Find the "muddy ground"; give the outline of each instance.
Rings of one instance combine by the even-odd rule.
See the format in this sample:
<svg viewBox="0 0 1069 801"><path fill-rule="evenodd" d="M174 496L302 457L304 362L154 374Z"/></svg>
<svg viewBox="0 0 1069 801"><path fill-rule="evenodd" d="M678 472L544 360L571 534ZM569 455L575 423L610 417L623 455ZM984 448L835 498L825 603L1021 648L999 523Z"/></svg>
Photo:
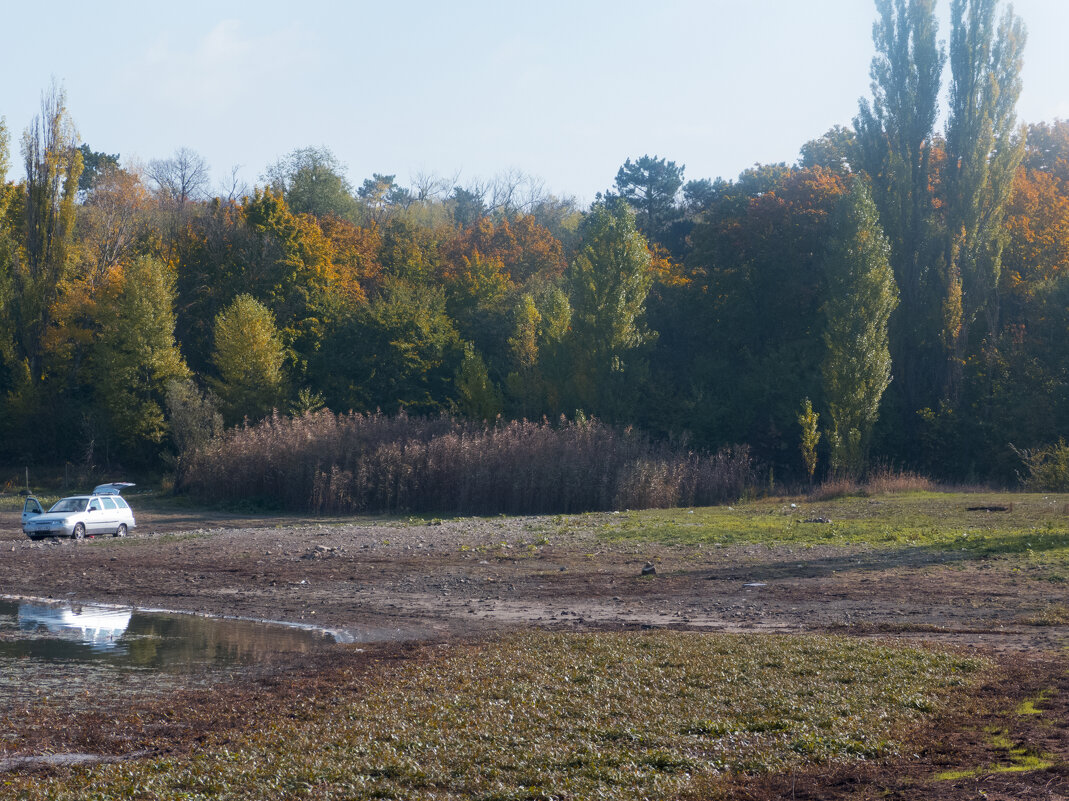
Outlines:
<svg viewBox="0 0 1069 801"><path fill-rule="evenodd" d="M21 533L14 513L0 513L0 594L36 596L309 623L349 631L360 641L469 634L523 623L558 627L655 625L730 631L846 631L896 634L996 650L1062 649L1069 634L1063 626L1034 626L1036 617L1068 596L1063 585L963 552L941 552L928 548L745 546L724 547L608 542L596 536L599 516L396 521L312 521L296 518L238 518L207 514L139 512L139 526L129 538L30 542ZM642 575L649 562L656 574Z"/></svg>
<svg viewBox="0 0 1069 801"><path fill-rule="evenodd" d="M932 786L914 779L937 768L949 749L959 755L985 747L983 730L1006 711L1006 704L976 707L971 714L990 717L958 721L952 731L932 733L932 742L908 767L876 768L868 773L834 771L786 780L781 777L739 789L741 795L815 797L896 795L900 797L1069 797L1068 756L1069 686L1062 663L1069 626L1036 624L1066 599L1065 585L1014 569L1010 564L924 548L746 546L712 547L609 543L596 535L597 517L464 519L439 521L327 520L287 517L257 518L138 510L138 529L129 538L31 543L21 534L15 512L0 512L0 594L119 604L231 616L303 622L343 631L368 644L365 658L406 658L423 647L408 644L470 637L522 624L564 628L667 626L710 631L825 632L918 639L994 656L1005 666L1004 678L984 691L994 699L1054 689L1049 715L1013 723L1024 742L1055 757L1053 768L1027 773L992 775ZM155 733L151 748L181 750L193 732L241 723L204 712L191 700L185 734L167 744ZM47 742L46 726L37 731L37 747L62 747ZM977 753L977 765L999 757ZM642 575L649 562L657 572Z"/></svg>

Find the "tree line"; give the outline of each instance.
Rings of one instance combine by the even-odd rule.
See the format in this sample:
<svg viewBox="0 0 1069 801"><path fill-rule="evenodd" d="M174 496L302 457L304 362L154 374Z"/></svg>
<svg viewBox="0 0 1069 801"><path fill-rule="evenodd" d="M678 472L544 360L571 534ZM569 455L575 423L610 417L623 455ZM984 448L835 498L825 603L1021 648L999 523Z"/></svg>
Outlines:
<svg viewBox="0 0 1069 801"><path fill-rule="evenodd" d="M353 186L343 165L325 148L299 148L268 167L252 190L234 180L213 193L205 160L188 148L140 166L80 142L60 86L44 92L39 114L21 137L24 179L10 181L10 134L0 121L0 462L104 464L139 469L171 466L227 428L279 412L295 416L320 410L448 415L483 421L591 416L693 449L745 444L771 480L860 475L876 461L948 478L1012 481L1022 452L1058 441L1069 420L1069 279L1069 122L1021 125L1016 117L1025 34L1021 20L994 0L951 0L949 41L940 41L934 0L877 0L871 90L853 121L802 145L797 163L754 166L733 180L686 180L684 165L649 154L624 161L609 188L586 209L517 172L463 186L439 176L417 176L408 187L381 173ZM943 83L949 88L944 129L937 129Z"/></svg>

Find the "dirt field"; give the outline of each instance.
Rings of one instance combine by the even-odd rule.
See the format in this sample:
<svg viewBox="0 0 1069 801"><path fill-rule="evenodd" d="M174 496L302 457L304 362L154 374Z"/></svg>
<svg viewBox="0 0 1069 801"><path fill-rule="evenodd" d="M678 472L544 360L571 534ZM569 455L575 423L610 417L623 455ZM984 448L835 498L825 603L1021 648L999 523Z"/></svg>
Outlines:
<svg viewBox="0 0 1069 801"><path fill-rule="evenodd" d="M921 547L746 545L728 546L648 544L631 540L612 542L597 534L603 516L397 521L242 517L138 510L138 530L128 539L99 538L82 542L29 542L21 533L15 512L0 512L0 594L101 602L270 620L300 621L346 632L379 655L394 658L421 647L398 643L472 637L518 625L573 629L657 626L732 632L831 632L924 640L993 656L1006 667L1002 683L985 689L994 699L1049 690L1050 708L1043 721L1016 721L1017 730L1032 746L1056 757L1053 769L942 783L938 796L1064 798L1069 792L1064 760L1069 759L1069 683L1061 663L1069 631L1062 620L1042 620L1066 600L1065 583L1023 572L1011 563L969 558L962 552ZM737 790L741 796L864 797L886 791L905 797L935 797L905 791L902 784L912 771L931 771L946 751L984 750L984 721L963 719L952 732L935 733L930 747L907 765L863 774L835 771L785 783L782 776ZM230 725L200 716L203 727ZM985 714L1004 714L996 703Z"/></svg>
<svg viewBox="0 0 1069 801"><path fill-rule="evenodd" d="M753 545L712 547L603 541L595 532L600 517L467 519L425 522L310 520L289 517L251 518L138 511L139 527L130 538L31 542L22 535L13 512L0 515L0 593L102 602L272 620L300 621L350 631L358 640L403 639L465 634L523 623L559 627L655 625L730 631L845 631L915 636L998 651L1063 649L1068 635L1063 627L1037 626L1026 622L1066 595L1059 584L1029 579L1013 568L926 547L814 546L801 547ZM647 562L655 565L655 575L641 575Z"/></svg>

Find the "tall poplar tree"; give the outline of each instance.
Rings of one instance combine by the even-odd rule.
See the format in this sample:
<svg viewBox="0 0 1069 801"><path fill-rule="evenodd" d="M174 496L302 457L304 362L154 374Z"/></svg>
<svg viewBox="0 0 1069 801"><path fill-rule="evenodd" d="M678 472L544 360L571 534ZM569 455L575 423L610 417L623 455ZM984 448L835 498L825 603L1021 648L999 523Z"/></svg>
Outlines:
<svg viewBox="0 0 1069 801"><path fill-rule="evenodd" d="M26 179L24 203L23 240L19 259L14 271L14 322L15 340L19 358L25 361L31 385L36 386L43 373L43 340L51 319L52 308L60 285L72 265L71 250L74 235L75 203L82 166L82 157L77 145L77 134L67 109L65 91L56 85L42 96L41 110L24 133L22 143Z"/></svg>
<svg viewBox="0 0 1069 801"><path fill-rule="evenodd" d="M862 99L855 123L860 166L871 178L873 198L892 248L890 259L901 294L901 305L892 323L891 348L895 364L895 388L907 430L916 410L934 404L941 388L938 358L941 305L940 252L931 196L933 133L938 114L938 98L945 52L937 40L938 26L935 14L935 0L876 0L878 18L872 29L876 53L871 64L872 102Z"/></svg>
<svg viewBox="0 0 1069 801"><path fill-rule="evenodd" d="M1008 8L997 26L994 19L999 0L952 0L951 11L950 69L951 77L946 142L947 158L944 179L947 228L944 259L946 291L943 338L949 357L945 394L952 402L957 395L968 344L970 324L984 312L987 334L993 336L997 332L998 304L996 292L1005 240L1003 222L1015 175L1023 157L1025 139L1017 124L1016 105L1021 89L1022 54L1026 36L1022 22Z"/></svg>
<svg viewBox="0 0 1069 801"><path fill-rule="evenodd" d="M822 367L823 386L831 424L829 435L832 471L856 477L864 468L870 435L877 418L881 398L891 379L891 360L888 341L888 322L898 302L898 293L890 263L890 245L880 225L877 210L863 181L856 178L849 194L843 197L837 210L825 262L828 298L824 306L826 325L824 336L826 352Z"/></svg>
<svg viewBox="0 0 1069 801"><path fill-rule="evenodd" d="M0 397L11 389L11 384L13 355L12 351L13 335L11 321L11 301L13 289L13 270L15 254L15 241L9 216L9 210L16 190L6 184L6 177L9 166L9 137L5 119L0 116ZM0 410L3 404L0 400Z"/></svg>

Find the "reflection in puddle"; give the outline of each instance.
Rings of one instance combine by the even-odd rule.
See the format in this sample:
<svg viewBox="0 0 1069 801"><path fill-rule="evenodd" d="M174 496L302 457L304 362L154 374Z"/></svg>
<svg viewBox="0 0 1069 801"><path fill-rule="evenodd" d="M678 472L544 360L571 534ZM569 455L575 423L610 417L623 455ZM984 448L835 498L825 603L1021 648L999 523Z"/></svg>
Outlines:
<svg viewBox="0 0 1069 801"><path fill-rule="evenodd" d="M186 672L212 666L248 665L272 661L276 658L317 651L334 644L335 638L325 632L249 621L230 620L87 605L49 604L38 601L0 601L0 658L27 658L52 662L81 662L129 668L146 668L171 672Z"/></svg>
<svg viewBox="0 0 1069 801"><path fill-rule="evenodd" d="M46 631L63 639L81 642L98 651L116 650L122 648L119 639L129 627L132 611L98 606L53 606L30 603L19 603L17 613L18 628L24 632Z"/></svg>

